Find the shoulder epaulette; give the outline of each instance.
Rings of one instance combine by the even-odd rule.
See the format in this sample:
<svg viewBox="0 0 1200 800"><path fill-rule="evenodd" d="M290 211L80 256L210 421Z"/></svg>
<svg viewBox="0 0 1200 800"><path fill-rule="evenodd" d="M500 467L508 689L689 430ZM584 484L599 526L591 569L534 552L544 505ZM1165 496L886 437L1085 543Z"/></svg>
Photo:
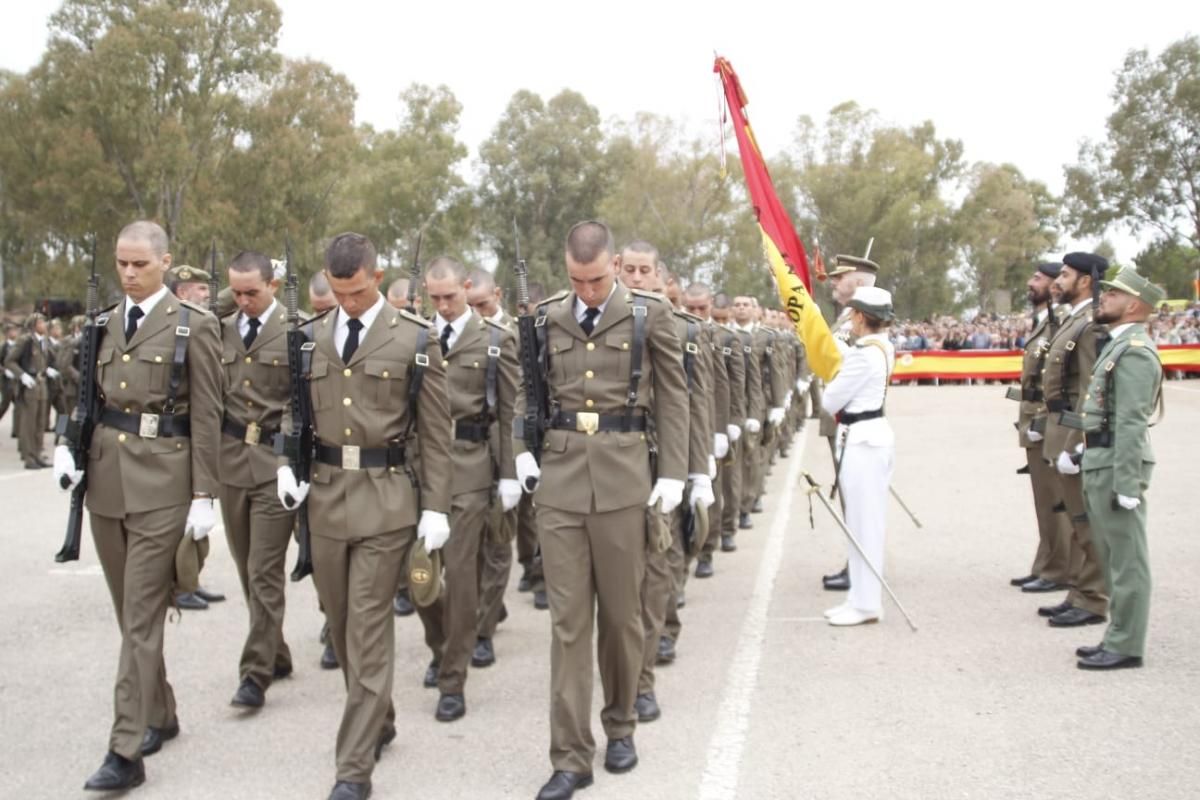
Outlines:
<svg viewBox="0 0 1200 800"><path fill-rule="evenodd" d="M536 306L540 306L565 299L569 294L568 290L563 290L544 299L536 304Z"/></svg>
<svg viewBox="0 0 1200 800"><path fill-rule="evenodd" d="M686 320L702 324L706 321L693 314L684 310L676 309L672 312L677 316Z"/></svg>
<svg viewBox="0 0 1200 800"><path fill-rule="evenodd" d="M207 308L189 301L176 298L180 306L185 306L190 310L194 312L199 312L211 315L211 311Z"/></svg>
<svg viewBox="0 0 1200 800"><path fill-rule="evenodd" d="M111 312L115 309L120 305L122 301L117 301L110 305L97 311L97 316Z"/></svg>
<svg viewBox="0 0 1200 800"><path fill-rule="evenodd" d="M487 324L497 328L503 331L508 331L509 327L503 323L494 320L489 318L482 318L483 322Z"/></svg>
<svg viewBox="0 0 1200 800"><path fill-rule="evenodd" d="M301 328L326 319L338 306L333 307L320 312L309 317L305 317L302 312L299 316L296 327Z"/></svg>
<svg viewBox="0 0 1200 800"><path fill-rule="evenodd" d="M635 295L660 302L665 303L666 299L663 295L656 293L638 289L629 289L629 292Z"/></svg>
<svg viewBox="0 0 1200 800"><path fill-rule="evenodd" d="M434 327L432 321L428 320L421 316L413 313L405 309L400 309L398 312L399 316L423 327L430 328Z"/></svg>

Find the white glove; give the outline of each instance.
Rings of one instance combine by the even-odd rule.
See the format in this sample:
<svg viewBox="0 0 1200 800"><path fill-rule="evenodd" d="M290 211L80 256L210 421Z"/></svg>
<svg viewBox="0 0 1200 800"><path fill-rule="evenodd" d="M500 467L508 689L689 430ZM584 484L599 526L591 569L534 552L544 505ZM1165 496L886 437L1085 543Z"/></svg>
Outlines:
<svg viewBox="0 0 1200 800"><path fill-rule="evenodd" d="M45 374L51 379L57 379L60 377L60 373L52 367L46 367Z"/></svg>
<svg viewBox="0 0 1200 800"><path fill-rule="evenodd" d="M785 394L784 403L785 408L792 404L793 392L790 388Z"/></svg>
<svg viewBox="0 0 1200 800"><path fill-rule="evenodd" d="M1064 451L1059 454L1056 460L1056 468L1060 474L1067 475L1072 475L1080 473L1080 467L1073 462L1068 452Z"/></svg>
<svg viewBox="0 0 1200 800"><path fill-rule="evenodd" d="M209 533L215 525L216 521L212 498L197 498L192 500L185 527L185 536L189 536L197 542L207 537Z"/></svg>
<svg viewBox="0 0 1200 800"><path fill-rule="evenodd" d="M497 491L500 499L503 511L510 511L518 505L522 494L520 483L516 480L510 479L500 479Z"/></svg>
<svg viewBox="0 0 1200 800"><path fill-rule="evenodd" d="M1027 437L1030 442L1038 442L1043 440L1043 435L1031 429L1027 430Z"/></svg>
<svg viewBox="0 0 1200 800"><path fill-rule="evenodd" d="M727 435L730 443L735 443L739 440L742 433L742 428L735 424L729 424L726 428Z"/></svg>
<svg viewBox="0 0 1200 800"><path fill-rule="evenodd" d="M417 538L423 540L426 550L431 553L444 545L450 537L450 528L448 518L446 514L429 510L424 510L419 521L417 533Z"/></svg>
<svg viewBox="0 0 1200 800"><path fill-rule="evenodd" d="M769 410L768 415L768 424L779 426L784 419L785 415L785 409L782 407L774 407Z"/></svg>
<svg viewBox="0 0 1200 800"><path fill-rule="evenodd" d="M717 472L717 462L715 457L710 454L708 458L708 477L711 479L715 479Z"/></svg>
<svg viewBox="0 0 1200 800"><path fill-rule="evenodd" d="M796 390L799 394L803 394L807 392L809 388L809 381L802 378L798 378L795 383Z"/></svg>
<svg viewBox="0 0 1200 800"><path fill-rule="evenodd" d="M761 431L761 424L758 419L751 418L747 418L744 423L744 427L747 432L755 435Z"/></svg>
<svg viewBox="0 0 1200 800"><path fill-rule="evenodd" d="M79 484L83 476L83 471L76 468L75 461L67 445L59 445L55 448L53 460L53 471L56 484L64 491L69 491Z"/></svg>
<svg viewBox="0 0 1200 800"><path fill-rule="evenodd" d="M517 455L515 459L515 465L519 483L526 493L531 494L535 492L540 482L540 469L532 453L525 452Z"/></svg>
<svg viewBox="0 0 1200 800"><path fill-rule="evenodd" d="M688 476L691 483L690 502L693 508L699 503L703 504L706 509L715 503L715 499L710 478L704 475L693 474Z"/></svg>
<svg viewBox="0 0 1200 800"><path fill-rule="evenodd" d="M36 379L27 373L22 373L20 377L20 381L25 388L30 389L34 389L36 385Z"/></svg>
<svg viewBox="0 0 1200 800"><path fill-rule="evenodd" d="M723 458L728 454L729 448L729 436L724 433L714 433L713 450L713 456L718 459Z"/></svg>
<svg viewBox="0 0 1200 800"><path fill-rule="evenodd" d="M663 514L669 514L680 505L685 485L684 481L659 477L655 484L647 502L647 506L654 506L656 502L661 501L661 509Z"/></svg>
<svg viewBox="0 0 1200 800"><path fill-rule="evenodd" d="M1125 510L1135 510L1140 504L1140 498L1126 496L1118 494L1117 499L1118 504Z"/></svg>
<svg viewBox="0 0 1200 800"><path fill-rule="evenodd" d="M10 380L16 379L14 373L10 370L6 368L4 371L4 376Z"/></svg>
<svg viewBox="0 0 1200 800"><path fill-rule="evenodd" d="M309 482L299 482L298 484L294 473L289 466L281 466L277 471L277 495L286 510L295 510L305 499L309 490Z"/></svg>

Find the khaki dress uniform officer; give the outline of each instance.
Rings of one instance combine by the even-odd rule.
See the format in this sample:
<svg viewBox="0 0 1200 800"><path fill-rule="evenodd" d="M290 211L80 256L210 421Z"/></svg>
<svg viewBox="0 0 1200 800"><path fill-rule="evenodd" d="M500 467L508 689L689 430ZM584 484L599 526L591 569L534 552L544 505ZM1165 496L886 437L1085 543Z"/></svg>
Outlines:
<svg viewBox="0 0 1200 800"><path fill-rule="evenodd" d="M746 408L747 414L738 454L738 473L733 500L733 510L737 524L731 529L723 530L722 549L729 552L736 549L734 542L737 530L752 528L750 514L755 493L755 479L763 426L768 412L768 402L762 380L763 373L761 367L765 339L754 334L754 320L749 320L734 323L742 348L747 385L746 394ZM735 300L735 315L739 313L738 306L745 298L740 297ZM729 536L728 543L723 536Z"/></svg>
<svg viewBox="0 0 1200 800"><path fill-rule="evenodd" d="M46 320L41 314L33 314L26 323L28 330L10 346L4 362L4 368L13 373L12 385L16 392L15 413L19 412L15 423L18 433L18 451L26 469L39 469L50 466L43 453L45 426L50 402L49 377L58 374L52 367L53 354L46 331Z"/></svg>
<svg viewBox="0 0 1200 800"><path fill-rule="evenodd" d="M713 512L709 538L698 557L695 574L699 579L713 575L712 556L718 541L723 542L728 539L727 547L732 547L737 528L741 470L740 463L744 450L741 440L745 435L743 430L748 416L749 403L756 393L761 394L761 384L753 381L752 372L747 370L743 336L727 322L718 325L716 342L729 379L729 421L726 428L729 449L719 474L717 496L720 508Z"/></svg>

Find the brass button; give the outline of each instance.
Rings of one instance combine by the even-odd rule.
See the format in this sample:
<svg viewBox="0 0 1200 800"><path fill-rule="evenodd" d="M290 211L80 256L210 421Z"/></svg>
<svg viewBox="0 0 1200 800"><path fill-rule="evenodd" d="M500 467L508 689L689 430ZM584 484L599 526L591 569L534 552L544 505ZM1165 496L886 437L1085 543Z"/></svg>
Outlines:
<svg viewBox="0 0 1200 800"><path fill-rule="evenodd" d="M396 472L396 468L394 467L389 467L389 471L390 473L394 473Z"/></svg>
<svg viewBox="0 0 1200 800"><path fill-rule="evenodd" d="M449 364L448 360L443 360L442 364L443 368L448 368Z"/></svg>
<svg viewBox="0 0 1200 800"><path fill-rule="evenodd" d="M475 361L477 362L473 362L474 369L479 367L479 362ZM386 375L385 376L386 378Z"/></svg>
<svg viewBox="0 0 1200 800"><path fill-rule="evenodd" d="M346 377L351 377L353 371L349 368L347 368L343 370L343 375Z"/></svg>
<svg viewBox="0 0 1200 800"><path fill-rule="evenodd" d="M645 440L645 434L643 433L644 434L640 434L640 440Z"/></svg>
<svg viewBox="0 0 1200 800"><path fill-rule="evenodd" d="M131 356L128 354L123 354L122 357L122 361L124 362L128 362L131 360Z"/></svg>
<svg viewBox="0 0 1200 800"><path fill-rule="evenodd" d="M176 446L177 448L177 450L179 450L183 448L183 443L181 442L177 442Z"/></svg>
<svg viewBox="0 0 1200 800"><path fill-rule="evenodd" d="M279 363L278 359L274 359L272 363L273 363L274 366L278 366L279 364Z"/></svg>
<svg viewBox="0 0 1200 800"><path fill-rule="evenodd" d="M594 406L594 400L590 399L586 399L585 404L586 407L590 408Z"/></svg>
<svg viewBox="0 0 1200 800"><path fill-rule="evenodd" d="M629 349L629 343L627 342L622 342L622 349L627 350Z"/></svg>
<svg viewBox="0 0 1200 800"><path fill-rule="evenodd" d="M127 407L125 408L124 409L124 413L129 414L127 413L131 413L131 408Z"/></svg>
<svg viewBox="0 0 1200 800"><path fill-rule="evenodd" d="M121 442L125 442L128 436L124 433L120 433L118 436L118 441Z"/></svg>
<svg viewBox="0 0 1200 800"><path fill-rule="evenodd" d="M248 407L253 407L254 405L253 401L249 401L248 399L247 404Z"/></svg>
<svg viewBox="0 0 1200 800"><path fill-rule="evenodd" d="M389 378L390 376L390 372L386 370L385 369L382 373L382 377L385 378Z"/></svg>
<svg viewBox="0 0 1200 800"><path fill-rule="evenodd" d="M162 357L156 355L153 360L157 363L161 363L162 361Z"/></svg>
<svg viewBox="0 0 1200 800"><path fill-rule="evenodd" d="M251 381L248 379L243 380L243 385L247 387L251 385Z"/></svg>
<svg viewBox="0 0 1200 800"><path fill-rule="evenodd" d="M595 348L595 344L596 343L588 341L586 345L586 349L589 351L593 351Z"/></svg>
<svg viewBox="0 0 1200 800"><path fill-rule="evenodd" d="M347 427L344 431L344 435L347 437L351 437L352 435L352 429L348 428Z"/></svg>
<svg viewBox="0 0 1200 800"><path fill-rule="evenodd" d="M119 384L119 388L123 389L127 388L127 382L123 381L122 380Z"/></svg>
<svg viewBox="0 0 1200 800"><path fill-rule="evenodd" d="M352 399L349 397L347 397L343 399L343 405L348 407L348 406L352 405Z"/></svg>
<svg viewBox="0 0 1200 800"><path fill-rule="evenodd" d="M591 370L587 370L585 373L585 378L589 379L594 378L594 372Z"/></svg>
<svg viewBox="0 0 1200 800"><path fill-rule="evenodd" d="M247 364L251 364L252 362L252 358L248 356L243 360Z"/></svg>

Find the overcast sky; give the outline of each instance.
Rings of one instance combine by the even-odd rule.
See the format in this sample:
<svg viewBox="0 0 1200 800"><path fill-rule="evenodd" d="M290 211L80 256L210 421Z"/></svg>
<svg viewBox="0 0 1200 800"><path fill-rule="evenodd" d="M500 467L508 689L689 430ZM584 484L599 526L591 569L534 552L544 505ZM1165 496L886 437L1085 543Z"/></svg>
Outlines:
<svg viewBox="0 0 1200 800"><path fill-rule="evenodd" d="M1195 30L1197 17L1190 3L1142 0L1133 6L1054 0L978 4L961 2L799 2L754 0L725 3L614 0L596 5L565 2L412 2L279 0L284 13L280 47L286 56L322 59L348 76L358 90L358 118L383 128L397 123L399 93L410 83L446 84L464 105L460 137L476 153L515 90L526 88L548 97L565 87L579 91L606 117L628 118L643 109L685 120L717 146L715 79L711 71L714 50L730 60L747 90L750 120L763 149L771 155L791 145L797 116L807 114L821 121L831 107L848 99L877 110L885 121L905 126L932 119L940 136L962 139L969 161L1013 162L1026 174L1061 192L1063 164L1074 162L1081 139L1102 137L1116 71L1130 49L1147 47L1154 52ZM46 20L61 4L56 0L23 0L5 5L0 33L0 67L24 72L39 59L47 37ZM1110 236L1123 259L1134 255L1138 243L1114 231Z"/></svg>

